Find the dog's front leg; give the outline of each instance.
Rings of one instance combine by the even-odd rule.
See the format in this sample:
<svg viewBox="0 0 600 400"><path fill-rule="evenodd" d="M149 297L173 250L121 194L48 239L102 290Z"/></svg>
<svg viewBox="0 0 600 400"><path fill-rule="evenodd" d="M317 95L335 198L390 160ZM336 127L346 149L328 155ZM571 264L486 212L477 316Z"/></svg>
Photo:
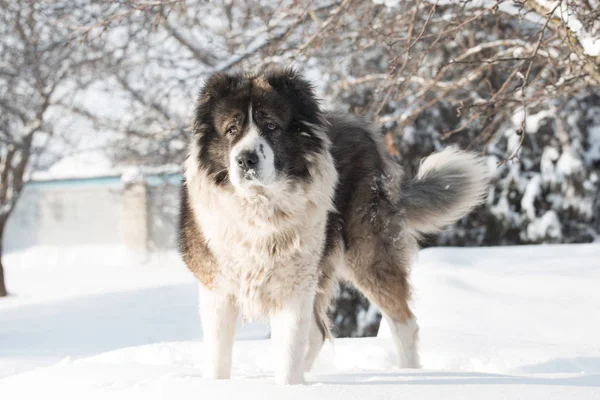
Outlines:
<svg viewBox="0 0 600 400"><path fill-rule="evenodd" d="M203 377L211 379L230 379L232 360L232 350L234 341L237 319L239 311L232 296L219 293L207 289L200 285L200 303L199 305L201 320L203 328L204 364Z"/></svg>
<svg viewBox="0 0 600 400"><path fill-rule="evenodd" d="M298 384L303 383L304 361L313 309L314 293L306 293L301 297L297 297L288 302L282 309L271 315L271 334L274 348L275 370L275 382L281 384Z"/></svg>

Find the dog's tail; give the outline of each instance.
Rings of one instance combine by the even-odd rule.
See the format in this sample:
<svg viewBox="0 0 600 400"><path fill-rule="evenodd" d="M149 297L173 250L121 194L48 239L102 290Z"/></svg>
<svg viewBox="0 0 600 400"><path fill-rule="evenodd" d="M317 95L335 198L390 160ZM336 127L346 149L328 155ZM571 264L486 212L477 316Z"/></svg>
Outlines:
<svg viewBox="0 0 600 400"><path fill-rule="evenodd" d="M418 233L434 233L440 231L444 226L454 222L470 212L476 206L483 202L486 195L488 179L487 168L483 158L473 153L462 151L454 147L449 147L442 151L431 155L422 161L417 176L403 185L402 198L407 214L408 225L410 229Z"/></svg>

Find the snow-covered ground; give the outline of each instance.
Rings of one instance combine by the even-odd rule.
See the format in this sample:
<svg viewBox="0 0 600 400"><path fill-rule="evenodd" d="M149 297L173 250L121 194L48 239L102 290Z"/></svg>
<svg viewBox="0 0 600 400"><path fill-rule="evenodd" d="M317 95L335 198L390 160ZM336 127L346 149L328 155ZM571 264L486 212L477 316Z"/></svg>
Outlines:
<svg viewBox="0 0 600 400"><path fill-rule="evenodd" d="M421 327L422 370L397 370L392 342L383 326L379 338L339 339L327 344L305 386L282 387L272 384L271 354L265 326L248 324L240 330L234 353L234 381L209 381L201 378L201 326L197 315L195 282L174 254L161 255L144 264L131 260L126 263L107 249L98 252L82 251L65 259L48 250L8 255L7 281L14 296L0 301L0 377L0 397L13 399L48 398L94 398L263 399L356 399L374 398L452 399L600 399L600 278L600 244L466 249L429 249L422 251L413 272L416 311Z"/></svg>
<svg viewBox="0 0 600 400"><path fill-rule="evenodd" d="M0 300L0 377L69 359L78 359L121 348L163 342L200 340L202 332L197 310L197 284L176 253L158 254L148 260L143 260L118 248L91 247L70 251L54 248L37 248L31 251L8 254L6 258L6 280L11 296ZM238 332L241 339L268 338L268 328L251 324Z"/></svg>

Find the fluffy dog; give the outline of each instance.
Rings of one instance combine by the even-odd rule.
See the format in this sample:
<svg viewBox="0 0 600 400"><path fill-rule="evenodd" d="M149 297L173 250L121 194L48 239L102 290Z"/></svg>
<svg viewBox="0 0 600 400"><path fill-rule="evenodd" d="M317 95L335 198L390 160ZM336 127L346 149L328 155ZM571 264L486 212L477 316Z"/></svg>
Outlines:
<svg viewBox="0 0 600 400"><path fill-rule="evenodd" d="M229 378L236 321L240 314L247 319L270 319L276 359L275 378L277 383L294 384L303 382L303 372L310 369L324 341L330 334L327 312L339 280L349 281L381 309L390 326L397 347L400 367L416 368L420 366L417 350L418 326L408 304L410 296L409 275L411 261L418 249L417 240L421 234L434 232L462 217L483 200L486 192L486 170L482 158L450 147L423 160L416 178L406 179L401 168L387 156L379 131L362 119L321 110L310 84L293 69L263 71L256 74L217 74L209 78L200 94L195 114L194 134L185 168L185 180L182 192L180 222L180 250L187 265L200 282L200 312L203 325L206 356L205 378Z"/></svg>

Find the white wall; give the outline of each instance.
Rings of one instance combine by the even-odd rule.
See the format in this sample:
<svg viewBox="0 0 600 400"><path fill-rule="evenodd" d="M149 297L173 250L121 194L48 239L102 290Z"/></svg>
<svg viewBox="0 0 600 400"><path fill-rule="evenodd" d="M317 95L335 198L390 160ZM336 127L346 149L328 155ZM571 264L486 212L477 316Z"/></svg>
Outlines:
<svg viewBox="0 0 600 400"><path fill-rule="evenodd" d="M44 182L35 182L27 184L13 211L8 220L4 240L5 250L9 252L36 245L49 246L103 245L120 244L123 240L123 195L120 178L99 178L74 181L64 180Z"/></svg>
<svg viewBox="0 0 600 400"><path fill-rule="evenodd" d="M38 217L39 211L38 206L40 194L34 187L26 186L23 190L19 199L8 220L5 229L3 240L4 251L18 250L37 245L38 243Z"/></svg>
<svg viewBox="0 0 600 400"><path fill-rule="evenodd" d="M146 188L142 197L139 185L124 186L119 176L87 179L35 182L27 184L13 212L9 218L4 237L4 249L8 252L20 250L37 245L54 247L75 246L106 246L121 245L135 251L152 250L168 250L176 248L176 233L179 202L179 178L164 180L150 179L151 184L146 183Z"/></svg>

